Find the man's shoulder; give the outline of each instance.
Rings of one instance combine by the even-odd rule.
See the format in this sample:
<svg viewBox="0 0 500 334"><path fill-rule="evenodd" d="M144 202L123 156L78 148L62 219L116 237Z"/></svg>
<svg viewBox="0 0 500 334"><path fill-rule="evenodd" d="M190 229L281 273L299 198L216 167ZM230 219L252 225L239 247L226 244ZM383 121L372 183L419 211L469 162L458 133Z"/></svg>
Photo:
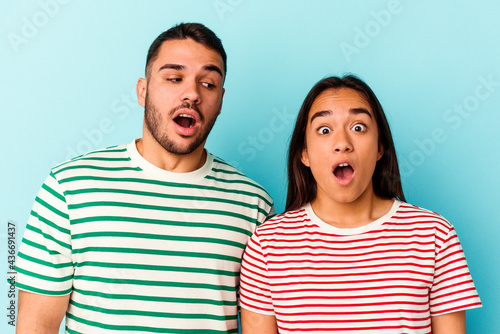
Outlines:
<svg viewBox="0 0 500 334"><path fill-rule="evenodd" d="M127 151L127 144L120 145L116 145L105 148L94 150L61 163L52 168L51 173L56 175L69 170L76 170L86 168L103 168L122 165L128 161L130 161L130 157Z"/></svg>
<svg viewBox="0 0 500 334"><path fill-rule="evenodd" d="M220 158L216 156L213 156L213 164L211 172L208 178L228 184L237 185L249 190L251 189L255 192L265 195L268 199L271 199L264 187L257 182L246 175L231 164Z"/></svg>

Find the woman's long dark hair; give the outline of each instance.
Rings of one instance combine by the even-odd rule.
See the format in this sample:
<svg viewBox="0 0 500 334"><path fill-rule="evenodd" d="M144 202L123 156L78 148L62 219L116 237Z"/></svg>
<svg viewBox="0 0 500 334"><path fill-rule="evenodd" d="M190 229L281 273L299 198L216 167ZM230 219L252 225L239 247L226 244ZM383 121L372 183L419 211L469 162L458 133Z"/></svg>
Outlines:
<svg viewBox="0 0 500 334"><path fill-rule="evenodd" d="M396 198L405 202L395 149L389 125L382 107L372 90L365 82L353 75L348 75L343 77L328 77L318 82L310 91L306 97L300 109L290 143L288 154L288 187L285 211L294 210L315 199L317 191L316 182L309 168L304 165L301 160L302 153L306 146L306 130L309 112L314 101L324 90L331 89L349 88L361 93L369 103L374 115L378 128L379 143L383 148L384 155L377 163L372 179L374 192L378 197L389 199Z"/></svg>

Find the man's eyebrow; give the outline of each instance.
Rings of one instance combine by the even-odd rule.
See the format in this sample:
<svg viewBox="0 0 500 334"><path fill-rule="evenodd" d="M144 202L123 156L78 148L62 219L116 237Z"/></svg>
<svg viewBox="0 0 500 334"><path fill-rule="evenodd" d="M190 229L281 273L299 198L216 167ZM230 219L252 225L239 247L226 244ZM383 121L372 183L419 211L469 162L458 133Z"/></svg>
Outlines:
<svg viewBox="0 0 500 334"><path fill-rule="evenodd" d="M158 71L161 71L167 69L171 69L180 71L186 69L186 66L178 64L173 64L167 63L169 64L164 64L164 65L160 67ZM223 75L222 71L218 66L211 64L203 67L204 70L207 71L213 71L220 74L221 77L223 77Z"/></svg>
<svg viewBox="0 0 500 334"><path fill-rule="evenodd" d="M222 71L218 66L211 64L212 65L207 65L202 68L205 70L210 71L214 71L220 74L221 77L223 77L223 75Z"/></svg>
<svg viewBox="0 0 500 334"><path fill-rule="evenodd" d="M182 70L184 70L186 67L184 65L176 64L164 64L164 65L160 67L158 71L161 71L165 69Z"/></svg>
<svg viewBox="0 0 500 334"><path fill-rule="evenodd" d="M372 116L370 112L365 108L353 108L349 109L350 114L358 115L359 114L365 114L372 118ZM333 114L331 110L324 110L314 113L311 117L310 123L311 121L311 124L313 120L318 117L325 117Z"/></svg>

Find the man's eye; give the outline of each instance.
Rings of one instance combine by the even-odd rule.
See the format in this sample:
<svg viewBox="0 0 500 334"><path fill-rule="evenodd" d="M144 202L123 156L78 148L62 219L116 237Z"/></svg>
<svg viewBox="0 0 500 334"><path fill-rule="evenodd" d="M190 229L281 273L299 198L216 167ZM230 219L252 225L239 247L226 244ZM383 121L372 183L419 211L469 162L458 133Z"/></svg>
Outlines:
<svg viewBox="0 0 500 334"><path fill-rule="evenodd" d="M212 84L207 82L202 82L202 85L207 88L211 89L215 87L216 86Z"/></svg>
<svg viewBox="0 0 500 334"><path fill-rule="evenodd" d="M352 128L355 132L362 132L366 131L367 128L366 125L365 125L361 123L357 123L359 124L355 124Z"/></svg>
<svg viewBox="0 0 500 334"><path fill-rule="evenodd" d="M328 134L332 131L331 130L330 128L326 126L323 126L317 129L318 133L324 135L324 134Z"/></svg>
<svg viewBox="0 0 500 334"><path fill-rule="evenodd" d="M179 82L182 80L179 78L168 78L165 80L172 82Z"/></svg>

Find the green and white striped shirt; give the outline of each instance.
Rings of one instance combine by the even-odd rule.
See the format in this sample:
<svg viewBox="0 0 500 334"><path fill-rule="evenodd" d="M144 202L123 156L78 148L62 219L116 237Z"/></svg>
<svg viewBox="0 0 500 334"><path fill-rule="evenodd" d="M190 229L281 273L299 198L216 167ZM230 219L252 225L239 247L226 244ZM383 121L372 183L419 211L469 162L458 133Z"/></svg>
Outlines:
<svg viewBox="0 0 500 334"><path fill-rule="evenodd" d="M275 214L272 200L264 189L225 162L209 153L204 167L189 173L172 173L156 167L145 160L138 152L134 143L92 152L55 167L38 193L18 255L16 268L18 275L16 284L19 289L46 295L65 295L71 293L66 325L67 333L106 333L121 332L154 333L237 333L237 295L241 258L247 242L257 226Z"/></svg>

